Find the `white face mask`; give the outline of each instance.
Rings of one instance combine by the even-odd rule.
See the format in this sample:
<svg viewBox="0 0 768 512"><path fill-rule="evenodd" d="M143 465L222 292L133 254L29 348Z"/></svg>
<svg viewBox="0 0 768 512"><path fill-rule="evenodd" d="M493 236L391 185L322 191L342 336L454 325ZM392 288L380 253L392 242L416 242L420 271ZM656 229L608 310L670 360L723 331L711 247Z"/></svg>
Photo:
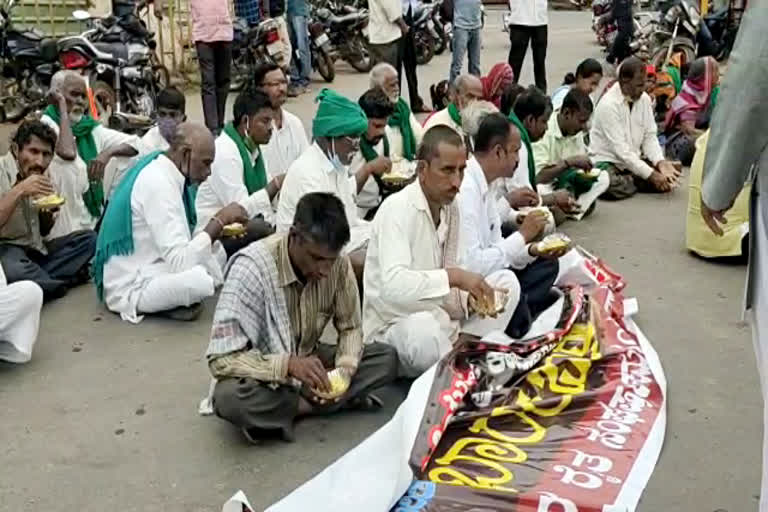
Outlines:
<svg viewBox="0 0 768 512"><path fill-rule="evenodd" d="M335 141L333 138L331 141L331 155L329 159L334 168L338 172L347 174L348 170L348 166L345 166L341 161L335 149Z"/></svg>

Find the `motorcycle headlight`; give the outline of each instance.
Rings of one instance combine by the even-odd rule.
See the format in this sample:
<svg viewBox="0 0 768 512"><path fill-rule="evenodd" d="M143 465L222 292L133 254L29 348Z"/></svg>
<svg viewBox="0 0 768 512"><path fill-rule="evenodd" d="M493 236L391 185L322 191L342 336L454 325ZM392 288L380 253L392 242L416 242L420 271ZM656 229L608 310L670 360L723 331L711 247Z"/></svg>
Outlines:
<svg viewBox="0 0 768 512"><path fill-rule="evenodd" d="M696 27L698 27L700 23L701 19L699 12L694 8L689 6L688 10L688 14L690 18L692 24Z"/></svg>

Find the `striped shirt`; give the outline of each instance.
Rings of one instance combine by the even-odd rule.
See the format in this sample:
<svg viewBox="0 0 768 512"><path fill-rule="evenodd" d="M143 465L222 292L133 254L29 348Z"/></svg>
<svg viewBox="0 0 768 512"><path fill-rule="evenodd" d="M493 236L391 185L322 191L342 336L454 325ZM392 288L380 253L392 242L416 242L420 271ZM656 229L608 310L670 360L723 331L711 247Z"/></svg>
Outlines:
<svg viewBox="0 0 768 512"><path fill-rule="evenodd" d="M293 339L292 355L307 356L313 354L328 322L332 320L338 335L338 345L335 363L337 367L357 368L363 349L360 305L356 280L348 257L339 257L333 266L328 277L315 281L301 282L295 274L288 254L288 234L275 234L262 242L276 261L279 285L282 289L288 311ZM218 379L229 377L246 377L269 382L288 382L288 359L285 354L267 354L252 348L212 357L209 362L209 367L214 377ZM245 333L249 331L249 312L258 301L264 301L269 294L261 292L250 274L260 272L259 268L244 268L233 265L226 279L239 284L235 293L221 296L217 309L224 308L235 311ZM213 330L218 329L214 320Z"/></svg>

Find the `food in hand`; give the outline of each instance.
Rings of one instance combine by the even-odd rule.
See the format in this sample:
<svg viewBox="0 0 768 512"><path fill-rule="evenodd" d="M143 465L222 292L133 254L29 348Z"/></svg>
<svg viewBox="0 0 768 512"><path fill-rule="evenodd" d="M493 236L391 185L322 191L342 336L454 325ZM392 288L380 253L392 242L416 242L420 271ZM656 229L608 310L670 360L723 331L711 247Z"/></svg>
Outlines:
<svg viewBox="0 0 768 512"><path fill-rule="evenodd" d="M403 174L398 173L394 172L390 172L390 173L382 175L381 178L384 183L392 185L397 185L406 181L410 178Z"/></svg>
<svg viewBox="0 0 768 512"><path fill-rule="evenodd" d="M506 306L508 293L503 290L495 290L493 302L487 301L479 301L470 295L469 300L470 306L474 312L482 316L494 316L504 311Z"/></svg>
<svg viewBox="0 0 768 512"><path fill-rule="evenodd" d="M544 238L542 241L538 242L537 247L538 252L545 255L564 250L570 248L571 244L571 240L566 236L562 234L553 234Z"/></svg>
<svg viewBox="0 0 768 512"><path fill-rule="evenodd" d="M244 225L236 222L224 226L222 232L222 236L227 237L241 237L245 235L246 229Z"/></svg>
<svg viewBox="0 0 768 512"><path fill-rule="evenodd" d="M45 196L37 199L33 201L33 205L37 208L43 210L48 210L60 207L66 202L64 198L56 194Z"/></svg>
<svg viewBox="0 0 768 512"><path fill-rule="evenodd" d="M330 392L325 392L318 389L312 389L312 391L317 397L325 399L334 399L343 395L349 387L350 383L350 379L338 369L327 372L327 376L331 386Z"/></svg>

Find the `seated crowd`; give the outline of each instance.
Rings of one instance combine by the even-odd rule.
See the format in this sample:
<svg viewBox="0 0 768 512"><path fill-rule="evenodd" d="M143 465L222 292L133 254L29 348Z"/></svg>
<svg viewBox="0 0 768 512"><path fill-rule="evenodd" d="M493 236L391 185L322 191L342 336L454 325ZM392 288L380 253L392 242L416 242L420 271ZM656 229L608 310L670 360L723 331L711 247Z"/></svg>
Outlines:
<svg viewBox="0 0 768 512"><path fill-rule="evenodd" d="M536 243L567 219L580 220L595 211L598 197L621 200L639 191L670 192L680 180L680 166L666 158L658 136L645 63L630 57L619 67L618 78L595 105L591 97L603 74L598 62L586 59L551 99L534 87L520 88L507 64L495 65L487 78L461 74L451 85L446 107L419 123L400 94L397 70L385 63L371 69L369 88L355 101L326 88L320 92L309 141L299 118L285 109L288 81L279 66L263 65L233 103L231 119L216 138L206 127L186 120L184 95L172 88L158 95L157 126L140 138L108 129L89 115L86 82L77 74L62 70L53 77L50 104L40 120L21 123L0 166L0 359L18 363L30 360L43 302L63 296L69 288L93 279L99 301L124 320L138 324L146 314L191 321L199 317L204 301L220 291L206 356L214 384L210 395L212 411L240 428L251 441L273 433L290 440L296 418L346 409L374 409L382 406L374 391L397 377L416 378L451 350L460 333L511 343L526 336L536 318L561 297L556 288L583 259L574 248L544 253ZM696 62L666 118L666 133L678 154L700 134L699 118L709 107L717 69L710 61ZM64 202L38 204L39 198L59 195ZM486 312L500 300L503 307L496 315Z"/></svg>

